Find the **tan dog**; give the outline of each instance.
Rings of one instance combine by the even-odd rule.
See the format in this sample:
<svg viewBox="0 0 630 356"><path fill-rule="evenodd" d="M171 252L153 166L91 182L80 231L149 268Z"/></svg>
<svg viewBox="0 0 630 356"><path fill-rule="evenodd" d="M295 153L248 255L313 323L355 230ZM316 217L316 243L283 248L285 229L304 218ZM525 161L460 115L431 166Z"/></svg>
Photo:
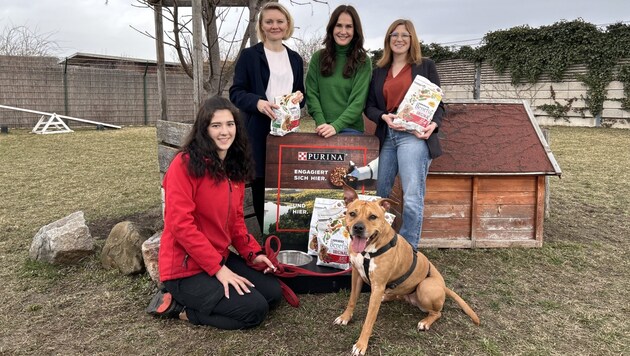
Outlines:
<svg viewBox="0 0 630 356"><path fill-rule="evenodd" d="M385 212L393 201L386 199L370 202L358 200L356 192L351 187L344 185L344 199L347 205L346 226L351 236L349 252L352 265L351 292L347 307L343 313L335 319L334 324L345 325L351 320L356 303L364 282L372 286L367 315L359 338L352 350L352 355L364 355L367 347L382 300L404 299L429 314L417 324L418 331L428 330L435 321L441 317L441 312L446 296L454 299L475 324L479 325L479 318L461 297L445 286L443 278L436 268L422 253L414 251L411 245L401 236L396 233L383 217Z"/></svg>

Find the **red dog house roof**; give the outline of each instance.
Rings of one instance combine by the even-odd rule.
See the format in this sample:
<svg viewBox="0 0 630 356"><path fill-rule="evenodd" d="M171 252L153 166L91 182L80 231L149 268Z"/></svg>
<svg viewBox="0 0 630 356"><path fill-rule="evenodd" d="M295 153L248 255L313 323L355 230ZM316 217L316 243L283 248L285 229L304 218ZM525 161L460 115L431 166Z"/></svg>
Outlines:
<svg viewBox="0 0 630 356"><path fill-rule="evenodd" d="M541 131L527 102L510 100L479 100L461 101L446 101L446 112L439 133L444 154L433 161L430 167L430 173L435 174L498 175L561 175L561 171Z"/></svg>

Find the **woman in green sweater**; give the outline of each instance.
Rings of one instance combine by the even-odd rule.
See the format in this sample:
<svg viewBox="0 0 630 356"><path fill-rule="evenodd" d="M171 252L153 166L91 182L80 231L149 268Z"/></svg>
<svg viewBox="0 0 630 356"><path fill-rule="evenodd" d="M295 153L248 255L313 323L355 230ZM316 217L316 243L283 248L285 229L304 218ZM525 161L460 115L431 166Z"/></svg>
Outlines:
<svg viewBox="0 0 630 356"><path fill-rule="evenodd" d="M306 101L308 112L316 122L316 133L325 138L338 134L349 133L361 133L365 130L362 114L366 101L372 70L371 61L363 47L364 37L360 19L355 8L349 5L340 5L332 13L326 29L326 36L323 42L325 48L314 53L309 64L306 80Z"/></svg>

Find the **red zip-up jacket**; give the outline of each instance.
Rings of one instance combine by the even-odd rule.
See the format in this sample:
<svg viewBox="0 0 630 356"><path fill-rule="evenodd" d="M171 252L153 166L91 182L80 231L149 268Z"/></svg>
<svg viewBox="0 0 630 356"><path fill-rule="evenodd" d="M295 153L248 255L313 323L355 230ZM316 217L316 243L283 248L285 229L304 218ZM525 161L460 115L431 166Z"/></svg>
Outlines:
<svg viewBox="0 0 630 356"><path fill-rule="evenodd" d="M244 219L243 204L245 186L243 182L234 182L227 179L217 181L207 174L199 179L188 174L188 156L179 152L172 161L164 177L163 184L165 195L164 228L160 244L158 264L161 281L184 278L203 272L213 275L221 268L229 254L228 246L232 245L244 259L251 261L262 250L260 245L247 230Z"/></svg>

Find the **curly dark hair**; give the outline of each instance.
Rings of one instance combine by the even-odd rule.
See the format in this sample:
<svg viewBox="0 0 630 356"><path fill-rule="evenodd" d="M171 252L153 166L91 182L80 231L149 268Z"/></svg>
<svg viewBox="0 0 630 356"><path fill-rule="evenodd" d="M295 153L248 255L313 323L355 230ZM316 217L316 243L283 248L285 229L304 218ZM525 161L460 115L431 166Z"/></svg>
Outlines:
<svg viewBox="0 0 630 356"><path fill-rule="evenodd" d="M322 76L330 76L334 73L336 55L335 42L333 35L334 30L340 15L344 13L348 14L352 19L354 30L354 35L350 43L350 50L347 56L348 58L343 70L343 74L344 78L351 78L360 65L366 61L367 55L364 45L364 36L360 19L356 10L352 5L340 5L332 13L326 28L326 36L323 42L325 47L322 53L320 65Z"/></svg>
<svg viewBox="0 0 630 356"><path fill-rule="evenodd" d="M244 182L254 178L253 161L247 136L237 108L227 99L219 96L214 96L204 101L199 110L192 128L180 150L180 151L189 155L188 170L193 177L201 177L208 173L213 178L218 181L228 178L232 180ZM236 129L235 138L226 155L225 159L221 161L217 153L218 149L214 141L208 134L208 128L217 110L229 110L234 118Z"/></svg>

